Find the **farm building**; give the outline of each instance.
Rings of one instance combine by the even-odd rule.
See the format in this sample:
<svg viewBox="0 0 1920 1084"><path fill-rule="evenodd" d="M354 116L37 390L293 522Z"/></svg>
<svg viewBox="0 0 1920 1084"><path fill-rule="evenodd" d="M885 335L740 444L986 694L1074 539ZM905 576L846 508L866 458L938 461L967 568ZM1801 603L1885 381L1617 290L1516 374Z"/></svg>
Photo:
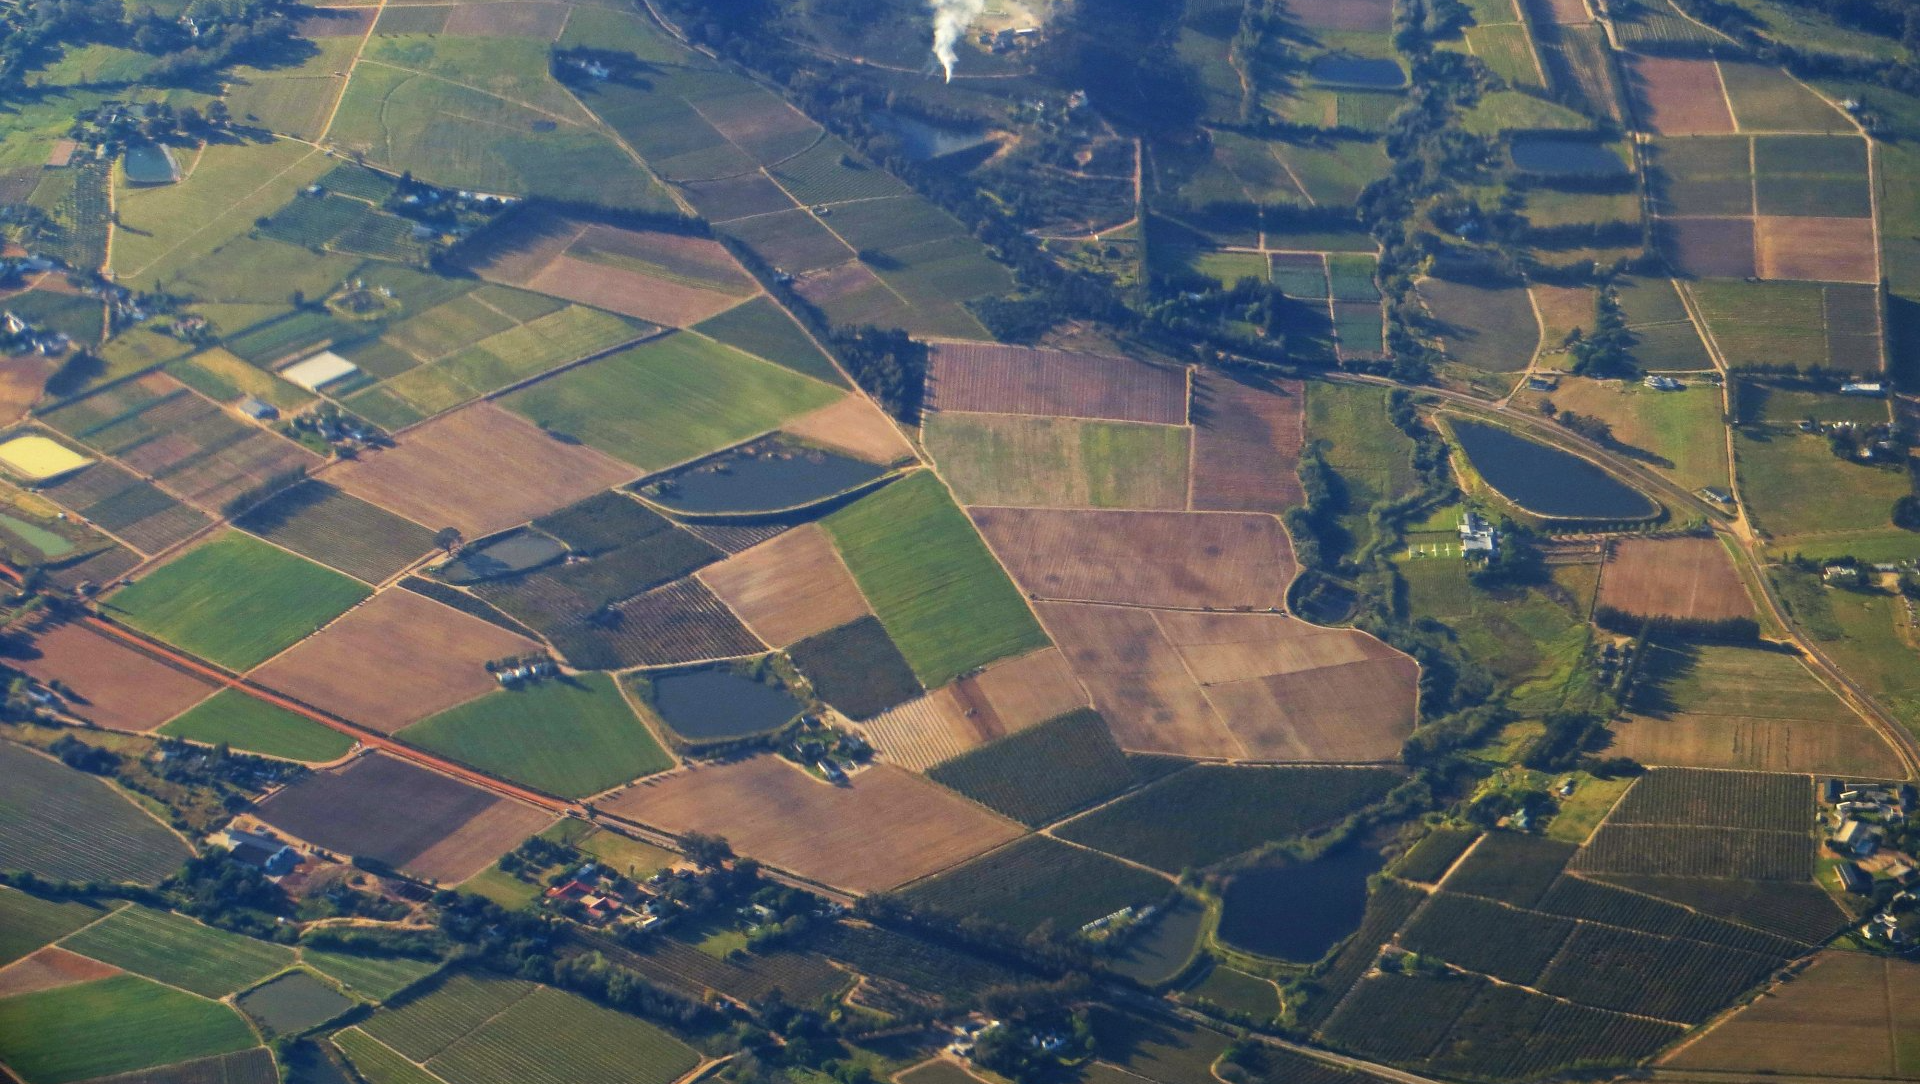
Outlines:
<svg viewBox="0 0 1920 1084"><path fill-rule="evenodd" d="M1869 856L1877 848L1880 834L1878 829L1861 821L1849 818L1841 826L1832 841L1842 849L1859 856Z"/></svg>
<svg viewBox="0 0 1920 1084"><path fill-rule="evenodd" d="M230 855L234 861L259 870L271 878L292 872L303 861L300 852L269 833L253 832L230 828L225 834Z"/></svg>
<svg viewBox="0 0 1920 1084"><path fill-rule="evenodd" d="M1850 862L1842 862L1836 866L1836 872L1844 888L1849 892L1860 895L1867 895L1871 890L1872 879L1866 875L1857 864Z"/></svg>
<svg viewBox="0 0 1920 1084"><path fill-rule="evenodd" d="M1852 382L1844 384L1840 390L1840 394L1876 398L1884 396L1885 392L1885 385L1881 382Z"/></svg>
<svg viewBox="0 0 1920 1084"><path fill-rule="evenodd" d="M239 401L238 408L242 413L256 420L267 421L278 417L279 411L273 406L256 397L248 396Z"/></svg>
<svg viewBox="0 0 1920 1084"><path fill-rule="evenodd" d="M1464 514L1459 529L1462 551L1466 554L1482 554L1490 557L1497 551L1497 531L1476 513L1469 511Z"/></svg>

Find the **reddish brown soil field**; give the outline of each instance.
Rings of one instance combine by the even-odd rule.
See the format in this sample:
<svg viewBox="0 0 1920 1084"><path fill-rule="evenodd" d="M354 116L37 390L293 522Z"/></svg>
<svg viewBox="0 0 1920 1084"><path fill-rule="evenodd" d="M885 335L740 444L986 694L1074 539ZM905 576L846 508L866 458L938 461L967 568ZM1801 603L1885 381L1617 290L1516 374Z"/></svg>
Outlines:
<svg viewBox="0 0 1920 1084"><path fill-rule="evenodd" d="M1753 223L1750 219L1663 218L1655 220L1656 241L1681 272L1689 276L1744 278L1757 274L1756 250Z"/></svg>
<svg viewBox="0 0 1920 1084"><path fill-rule="evenodd" d="M53 946L48 946L0 970L0 998L52 989L77 983L107 978L122 973L120 968Z"/></svg>
<svg viewBox="0 0 1920 1084"><path fill-rule="evenodd" d="M1713 620L1752 616L1755 611L1723 545L1715 538L1631 539L1616 543L1611 560L1603 568L1598 604L1639 615Z"/></svg>
<svg viewBox="0 0 1920 1084"><path fill-rule="evenodd" d="M283 832L340 855L373 857L422 878L449 885L463 881L554 820L551 814L376 752L353 760L344 768L315 773L271 796L258 806L257 817Z"/></svg>
<svg viewBox="0 0 1920 1084"><path fill-rule="evenodd" d="M1726 134L1736 131L1716 64L1712 60L1658 57L1624 54L1621 59L1635 111L1645 126L1658 135L1670 136Z"/></svg>
<svg viewBox="0 0 1920 1084"><path fill-rule="evenodd" d="M46 382L60 365L57 360L36 354L0 357L0 425L10 425L25 416L28 410L43 394Z"/></svg>
<svg viewBox="0 0 1920 1084"><path fill-rule="evenodd" d="M560 442L524 420L490 403L476 403L402 433L394 447L370 453L327 474L325 480L352 494L429 527L455 526L472 539L525 521L637 477L642 472L590 448Z"/></svg>
<svg viewBox="0 0 1920 1084"><path fill-rule="evenodd" d="M213 694L215 686L118 641L108 639L78 623L56 625L35 635L31 651L37 651L39 657L7 661L42 682L58 681L83 698L73 704L75 713L107 729L148 732Z"/></svg>
<svg viewBox="0 0 1920 1084"><path fill-rule="evenodd" d="M872 610L822 529L816 524L807 524L701 571L697 576L740 616L754 633L774 647L782 647L864 616Z"/></svg>
<svg viewBox="0 0 1920 1084"><path fill-rule="evenodd" d="M1254 378L1236 379L1212 373L1195 375L1193 390L1193 465L1191 507L1197 510L1281 512L1304 501L1297 475L1298 458L1304 441L1304 391L1299 381L1289 380L1254 383Z"/></svg>
<svg viewBox="0 0 1920 1084"><path fill-rule="evenodd" d="M489 660L538 650L537 643L408 590L387 590L251 673L255 680L313 706L386 733L494 690L498 684L483 666Z"/></svg>
<svg viewBox="0 0 1920 1084"><path fill-rule="evenodd" d="M1820 719L1788 719L1733 715L1710 715L1679 712L1612 722L1608 755L1624 755L1644 765L1691 767L1899 779L1905 770L1900 759L1879 733L1836 705L1833 715Z"/></svg>
<svg viewBox="0 0 1920 1084"><path fill-rule="evenodd" d="M1876 240L1872 219L1760 216L1755 221L1757 240L1757 273L1764 279L1874 283L1879 280Z"/></svg>
<svg viewBox="0 0 1920 1084"><path fill-rule="evenodd" d="M819 781L780 758L764 754L749 759L682 770L636 785L601 806L607 811L677 833L699 831L724 836L739 853L820 882L858 892L884 891L945 869L1021 835L1021 828L903 769L881 764L857 773L847 785L835 786Z"/></svg>
<svg viewBox="0 0 1920 1084"><path fill-rule="evenodd" d="M351 9L332 8L317 10L298 22L296 32L298 36L308 38L363 37L371 27L378 12L375 7Z"/></svg>
<svg viewBox="0 0 1920 1084"><path fill-rule="evenodd" d="M865 395L848 395L829 405L794 418L781 427L784 432L872 463L889 465L912 458L914 452L906 439L887 417Z"/></svg>
<svg viewBox="0 0 1920 1084"><path fill-rule="evenodd" d="M587 226L569 249L568 254L587 260L632 260L660 268L672 276L744 297L758 292L757 285L722 244L709 239L665 232L632 230L598 224Z"/></svg>
<svg viewBox="0 0 1920 1084"><path fill-rule="evenodd" d="M1088 705L1089 698L1057 649L1049 648L998 663L859 724L888 761L920 771L993 740Z"/></svg>
<svg viewBox="0 0 1920 1084"><path fill-rule="evenodd" d="M1523 4L1529 20L1538 23L1542 22L1566 25L1592 22L1592 15L1583 0L1526 0Z"/></svg>
<svg viewBox="0 0 1920 1084"><path fill-rule="evenodd" d="M1389 31L1392 27L1392 0L1290 0L1285 7L1295 20L1307 27L1333 30Z"/></svg>
<svg viewBox="0 0 1920 1084"><path fill-rule="evenodd" d="M1010 346L945 343L933 347L926 399L928 409L1056 416L1178 424L1187 422L1187 373L1117 357Z"/></svg>
<svg viewBox="0 0 1920 1084"><path fill-rule="evenodd" d="M450 35L493 37L525 37L548 41L556 39L564 27L570 8L567 4L536 2L529 0L501 0L501 2L464 4L455 5L449 15L444 32Z"/></svg>
<svg viewBox="0 0 1920 1084"><path fill-rule="evenodd" d="M1302 762L1356 762L1393 760L1413 723L1417 683L1415 662L1361 632L1318 628L1280 615L1191 613L1108 606L1042 603L1040 615L1125 749L1191 756Z"/></svg>
<svg viewBox="0 0 1920 1084"><path fill-rule="evenodd" d="M584 225L553 214L535 212L519 216L503 228L490 229L469 245L463 246L459 256L459 264L482 278L522 287L564 251L584 230Z"/></svg>
<svg viewBox="0 0 1920 1084"><path fill-rule="evenodd" d="M1038 598L1154 606L1235 609L1266 609L1278 606L1294 573L1291 545L1277 519L1269 515L1140 511L980 508L970 510L976 524L1022 589Z"/></svg>
<svg viewBox="0 0 1920 1084"><path fill-rule="evenodd" d="M698 323L740 302L739 296L680 284L655 276L563 255L548 265L525 284L530 289L659 324L683 327Z"/></svg>
<svg viewBox="0 0 1920 1084"><path fill-rule="evenodd" d="M1912 1035L1920 1028L1920 964L1831 950L1821 953L1810 966L1663 1059L1662 1066L1747 1079L1785 1074L1840 1078L1914 1079L1908 1054Z"/></svg>

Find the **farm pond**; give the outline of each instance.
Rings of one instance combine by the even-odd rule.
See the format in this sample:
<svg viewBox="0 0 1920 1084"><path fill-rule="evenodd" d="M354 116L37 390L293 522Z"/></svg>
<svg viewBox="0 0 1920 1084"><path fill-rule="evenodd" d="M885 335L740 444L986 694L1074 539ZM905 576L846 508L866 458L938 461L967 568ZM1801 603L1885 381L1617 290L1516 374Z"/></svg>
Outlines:
<svg viewBox="0 0 1920 1084"><path fill-rule="evenodd" d="M1494 426L1454 419L1451 426L1465 456L1489 486L1525 510L1544 517L1559 518L1621 520L1644 518L1658 510L1651 500L1586 459L1512 434Z"/></svg>
<svg viewBox="0 0 1920 1084"><path fill-rule="evenodd" d="M832 452L770 437L736 448L643 483L638 488L645 497L671 510L692 513L745 513L774 511L808 505L854 488L885 473L884 468Z"/></svg>
<svg viewBox="0 0 1920 1084"><path fill-rule="evenodd" d="M568 552L565 546L547 535L527 529L519 529L467 549L437 570L441 579L453 584L470 584L529 571L561 558Z"/></svg>
<svg viewBox="0 0 1920 1084"><path fill-rule="evenodd" d="M1234 875L1225 890L1218 936L1230 945L1255 954L1293 962L1310 963L1323 957L1332 947L1359 927L1366 905L1368 877L1383 868L1385 858L1366 846L1351 846L1308 863L1280 862L1256 865Z"/></svg>
<svg viewBox="0 0 1920 1084"><path fill-rule="evenodd" d="M123 166L127 180L131 183L143 185L164 185L173 183L179 179L178 167L170 150L161 144L141 143L129 147L125 153Z"/></svg>
<svg viewBox="0 0 1920 1084"><path fill-rule="evenodd" d="M1396 61L1388 59L1364 57L1341 53L1322 55L1310 64L1308 71L1311 78L1322 83L1372 89L1391 89L1403 86L1406 81L1406 74Z"/></svg>
<svg viewBox="0 0 1920 1084"><path fill-rule="evenodd" d="M725 740L774 730L798 716L805 706L779 683L762 681L729 667L720 666L647 676L644 696L661 720L680 736L693 741Z"/></svg>
<svg viewBox="0 0 1920 1084"><path fill-rule="evenodd" d="M1556 176L1612 177L1628 175L1630 167L1610 145L1590 140L1544 137L1522 137L1513 140L1510 151L1515 167L1528 172Z"/></svg>

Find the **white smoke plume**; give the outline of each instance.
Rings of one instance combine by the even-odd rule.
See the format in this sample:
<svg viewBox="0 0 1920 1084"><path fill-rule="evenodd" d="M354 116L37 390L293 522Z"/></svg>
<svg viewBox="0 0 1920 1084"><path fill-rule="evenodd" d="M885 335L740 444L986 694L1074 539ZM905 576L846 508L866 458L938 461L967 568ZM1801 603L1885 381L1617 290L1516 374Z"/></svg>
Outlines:
<svg viewBox="0 0 1920 1084"><path fill-rule="evenodd" d="M985 0L928 0L933 14L933 53L941 63L947 82L951 81L957 57L956 46L971 24L984 10Z"/></svg>

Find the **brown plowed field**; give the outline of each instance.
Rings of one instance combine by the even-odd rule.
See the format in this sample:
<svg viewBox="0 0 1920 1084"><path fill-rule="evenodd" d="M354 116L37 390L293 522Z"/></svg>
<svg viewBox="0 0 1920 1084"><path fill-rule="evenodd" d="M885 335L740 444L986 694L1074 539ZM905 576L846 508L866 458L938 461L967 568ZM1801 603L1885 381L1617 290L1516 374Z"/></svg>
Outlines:
<svg viewBox="0 0 1920 1084"><path fill-rule="evenodd" d="M1279 615L1200 613L1042 603L1040 614L1125 748L1142 751L1283 761L1350 762L1394 760L1413 725L1418 673L1414 660L1355 630L1325 629Z"/></svg>
<svg viewBox="0 0 1920 1084"><path fill-rule="evenodd" d="M1395 759L1414 722L1418 669L1413 659L1358 630L1323 628L1280 615L1165 612L1155 615L1162 634L1174 648L1250 758L1324 762L1388 761Z"/></svg>
<svg viewBox="0 0 1920 1084"><path fill-rule="evenodd" d="M1290 542L1277 519L1269 515L1138 511L979 508L970 510L976 524L1023 590L1039 598L1154 606L1264 610L1279 605L1295 570Z"/></svg>
<svg viewBox="0 0 1920 1084"><path fill-rule="evenodd" d="M1816 1077L1913 1080L1917 1077L1910 1055L1912 1041L1920 1029L1920 963L1829 950L1820 954L1809 967L1668 1056L1660 1064L1676 1070L1695 1070L1742 1079Z"/></svg>
<svg viewBox="0 0 1920 1084"><path fill-rule="evenodd" d="M1535 22L1545 22L1563 25L1579 24L1592 21L1592 16L1583 0L1531 0L1524 4L1528 18Z"/></svg>
<svg viewBox="0 0 1920 1084"><path fill-rule="evenodd" d="M999 662L860 724L888 760L920 772L972 748L1089 705L1089 697L1056 647Z"/></svg>
<svg viewBox="0 0 1920 1084"><path fill-rule="evenodd" d="M489 229L473 242L463 247L459 256L460 265L486 280L522 286L567 249L584 231L586 225L555 215L537 212L517 216L506 227Z"/></svg>
<svg viewBox="0 0 1920 1084"><path fill-rule="evenodd" d="M375 753L357 758L341 769L317 772L267 798L256 810L260 819L281 831L340 855L372 857L423 878L449 885L463 881L554 820L551 814L386 755Z"/></svg>
<svg viewBox="0 0 1920 1084"><path fill-rule="evenodd" d="M1869 726L1840 717L1811 720L1677 713L1661 718L1636 718L1612 724L1613 738L1607 752L1626 756L1647 765L1812 773L1897 779L1905 773L1902 763L1885 741Z"/></svg>
<svg viewBox="0 0 1920 1084"><path fill-rule="evenodd" d="M213 694L216 686L115 640L110 640L77 623L55 625L37 634L29 651L39 653L37 658L10 658L6 661L42 682L57 681L80 695L73 705L75 713L107 729L149 732Z"/></svg>
<svg viewBox="0 0 1920 1084"><path fill-rule="evenodd" d="M997 719L1001 730L992 737L1025 729L1089 704L1088 697L1057 648L1045 648L1027 655L994 663L982 671L958 681L964 701L982 699Z"/></svg>
<svg viewBox="0 0 1920 1084"><path fill-rule="evenodd" d="M969 719L954 698L949 686L901 704L859 724L860 728L886 761L916 771L923 771L992 740L979 718Z"/></svg>
<svg viewBox="0 0 1920 1084"><path fill-rule="evenodd" d="M808 878L856 892L881 892L952 866L1021 835L1021 828L903 769L883 764L858 772L847 785L833 786L817 780L780 758L766 754L735 762L687 769L636 785L602 805L611 812L678 833L698 831L725 836L736 851Z"/></svg>
<svg viewBox="0 0 1920 1084"><path fill-rule="evenodd" d="M1736 130L1716 63L1706 59L1684 59L1623 54L1621 58L1634 108L1643 125L1656 134L1666 136L1729 134Z"/></svg>
<svg viewBox="0 0 1920 1084"><path fill-rule="evenodd" d="M807 524L699 572L697 576L761 638L772 646L782 647L869 614L872 610L822 529L816 524Z"/></svg>
<svg viewBox="0 0 1920 1084"><path fill-rule="evenodd" d="M387 590L251 673L252 679L332 714L387 733L492 691L498 683L483 667L488 660L535 651L539 644L408 590Z"/></svg>
<svg viewBox="0 0 1920 1084"><path fill-rule="evenodd" d="M296 32L299 37L308 38L356 37L364 36L373 24L378 11L373 8L350 9L328 8L315 11L298 22Z"/></svg>
<svg viewBox="0 0 1920 1084"><path fill-rule="evenodd" d="M1766 279L1866 283L1878 283L1879 273L1873 221L1869 218L1799 217L1760 216L1755 220L1758 276Z"/></svg>
<svg viewBox="0 0 1920 1084"><path fill-rule="evenodd" d="M1043 602L1037 607L1042 621L1109 724L1123 749L1201 757L1241 757L1245 752L1210 705L1179 656L1160 631L1153 611L1135 608Z"/></svg>
<svg viewBox="0 0 1920 1084"><path fill-rule="evenodd" d="M901 433L864 394L843 396L834 403L791 419L782 426L782 431L872 463L889 465L913 458L913 449Z"/></svg>
<svg viewBox="0 0 1920 1084"><path fill-rule="evenodd" d="M1746 218L1661 218L1654 220L1657 242L1682 275L1700 277L1747 278L1758 274L1753 220Z"/></svg>
<svg viewBox="0 0 1920 1084"><path fill-rule="evenodd" d="M22 418L43 395L46 383L59 366L57 360L36 354L9 357L4 367L0 367L0 425L10 425Z"/></svg>
<svg viewBox="0 0 1920 1084"><path fill-rule="evenodd" d="M490 403L478 403L442 416L401 435L395 447L365 454L326 476L327 482L433 529L452 525L473 539L525 521L637 477L641 471L583 445L562 443L515 415Z"/></svg>
<svg viewBox="0 0 1920 1084"><path fill-rule="evenodd" d="M1297 21L1307 27L1331 30L1388 31L1392 28L1392 0L1291 0L1287 5L1288 13Z"/></svg>
<svg viewBox="0 0 1920 1084"><path fill-rule="evenodd" d="M1187 384L1185 371L1144 364L1125 358L1011 346L949 343L933 347L926 397L928 409L1056 416L1179 424L1187 422Z"/></svg>
<svg viewBox="0 0 1920 1084"><path fill-rule="evenodd" d="M524 284L530 289L662 325L686 327L707 319L741 302L737 295L685 285L639 272L562 254Z"/></svg>
<svg viewBox="0 0 1920 1084"><path fill-rule="evenodd" d="M0 998L52 989L77 983L107 978L122 973L120 968L50 945L0 970Z"/></svg>
<svg viewBox="0 0 1920 1084"><path fill-rule="evenodd" d="M529 0L501 0L501 2L455 5L449 13L444 33L451 35L490 37L525 37L546 41L554 41L564 28L570 8L568 4L533 2Z"/></svg>
<svg viewBox="0 0 1920 1084"><path fill-rule="evenodd" d="M1616 543L1611 559L1603 568L1598 603L1635 615L1714 620L1753 616L1753 605L1722 543L1716 537L1661 539L1630 539Z"/></svg>
<svg viewBox="0 0 1920 1084"><path fill-rule="evenodd" d="M1304 501L1297 474L1298 459L1304 440L1304 389L1298 380L1269 381L1262 384L1210 372L1195 375L1193 390L1193 467L1191 507L1197 510L1281 512Z"/></svg>

